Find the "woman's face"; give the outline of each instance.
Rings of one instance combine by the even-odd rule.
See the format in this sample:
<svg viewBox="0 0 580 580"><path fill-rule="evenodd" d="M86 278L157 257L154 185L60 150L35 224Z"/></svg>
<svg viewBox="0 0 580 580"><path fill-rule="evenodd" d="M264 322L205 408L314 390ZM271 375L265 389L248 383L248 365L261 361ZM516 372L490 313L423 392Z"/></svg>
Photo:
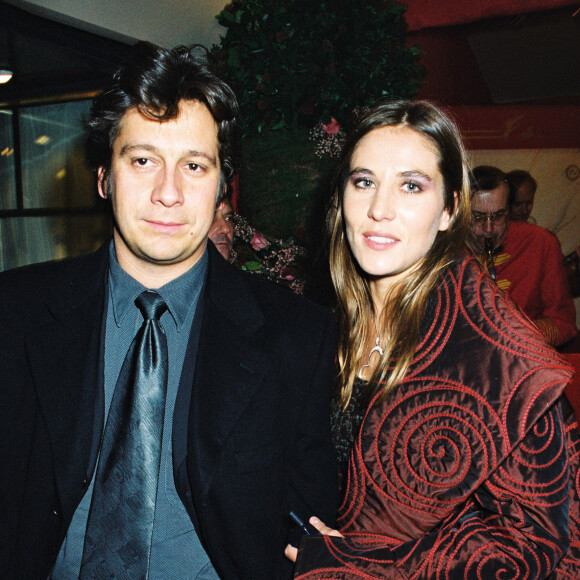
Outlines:
<svg viewBox="0 0 580 580"><path fill-rule="evenodd" d="M443 178L438 167L438 158L435 146L426 137L407 127L384 127L373 130L361 139L353 152L348 179L344 194L344 215L348 242L359 265L370 277L373 294L378 291L380 298L396 282L404 278L417 267L433 244L437 233L449 228L450 214L444 207Z"/></svg>

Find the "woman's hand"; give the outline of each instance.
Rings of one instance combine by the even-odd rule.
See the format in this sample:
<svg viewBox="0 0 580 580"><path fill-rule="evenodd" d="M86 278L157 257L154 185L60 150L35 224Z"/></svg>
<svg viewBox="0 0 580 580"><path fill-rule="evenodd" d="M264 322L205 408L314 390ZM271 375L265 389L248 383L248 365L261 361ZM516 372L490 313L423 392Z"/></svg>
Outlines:
<svg viewBox="0 0 580 580"><path fill-rule="evenodd" d="M321 534L342 537L342 536L338 531L327 526L320 520L314 516L309 519L309 523L313 525ZM296 547L292 546L291 544L287 544L286 548L284 553L287 558L293 562L297 561L296 560L298 551Z"/></svg>

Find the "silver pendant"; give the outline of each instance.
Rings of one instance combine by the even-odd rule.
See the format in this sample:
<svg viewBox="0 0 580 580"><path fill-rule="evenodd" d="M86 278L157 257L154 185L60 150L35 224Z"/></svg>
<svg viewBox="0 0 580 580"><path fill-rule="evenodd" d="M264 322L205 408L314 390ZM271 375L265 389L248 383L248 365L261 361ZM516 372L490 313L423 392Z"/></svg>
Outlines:
<svg viewBox="0 0 580 580"><path fill-rule="evenodd" d="M368 357L366 364L361 367L358 374L358 378L365 380L363 374L366 368L370 368L371 360L372 357L375 352L378 352L381 358L383 356L384 352L379 343L380 341L378 335L376 338L376 344L371 350Z"/></svg>

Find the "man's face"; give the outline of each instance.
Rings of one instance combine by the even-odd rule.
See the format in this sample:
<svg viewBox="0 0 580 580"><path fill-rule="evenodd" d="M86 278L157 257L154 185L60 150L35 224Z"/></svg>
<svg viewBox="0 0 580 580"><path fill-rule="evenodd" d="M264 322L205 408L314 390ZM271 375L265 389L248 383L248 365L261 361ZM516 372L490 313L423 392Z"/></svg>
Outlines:
<svg viewBox="0 0 580 580"><path fill-rule="evenodd" d="M229 260L232 248L234 231L233 217L234 213L232 208L228 201L222 201L215 212L214 219L208 235L209 238L214 244L223 257L227 260Z"/></svg>
<svg viewBox="0 0 580 580"><path fill-rule="evenodd" d="M156 288L183 274L197 262L205 250L208 232L213 221L216 197L220 181L220 168L218 150L217 125L206 106L196 101L181 101L179 114L175 119L163 122L149 119L141 115L137 109L130 109L121 120L120 130L114 142L110 174L106 184L103 169L99 171L99 193L103 197L111 193L115 223L114 240L117 258L122 268L147 287Z"/></svg>
<svg viewBox="0 0 580 580"><path fill-rule="evenodd" d="M533 207L535 191L530 183L524 182L515 190L514 197L512 204L510 206L510 220L517 221L526 222L531 214Z"/></svg>
<svg viewBox="0 0 580 580"><path fill-rule="evenodd" d="M503 242L509 226L508 211L508 184L502 182L496 189L489 191L484 191L476 193L472 199L472 218L468 236L472 245L481 253L485 252L486 246L486 239L491 240L491 247L495 250L499 248Z"/></svg>

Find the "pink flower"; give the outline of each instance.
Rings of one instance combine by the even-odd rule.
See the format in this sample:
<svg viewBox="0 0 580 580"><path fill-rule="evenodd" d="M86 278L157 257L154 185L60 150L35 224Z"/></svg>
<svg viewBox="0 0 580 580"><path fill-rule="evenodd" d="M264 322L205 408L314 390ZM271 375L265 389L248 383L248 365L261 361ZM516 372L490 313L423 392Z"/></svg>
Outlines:
<svg viewBox="0 0 580 580"><path fill-rule="evenodd" d="M296 278L295 273L295 269L290 266L287 266L282 268L282 270L280 274L282 279L289 281L292 281Z"/></svg>
<svg viewBox="0 0 580 580"><path fill-rule="evenodd" d="M338 134L341 128L340 124L337 122L335 118L331 118L331 122L328 124L322 124L322 127L325 132L330 135L334 135Z"/></svg>
<svg viewBox="0 0 580 580"><path fill-rule="evenodd" d="M257 251L261 250L267 247L269 244L268 240L260 233L255 233L251 240L250 244L253 249Z"/></svg>

